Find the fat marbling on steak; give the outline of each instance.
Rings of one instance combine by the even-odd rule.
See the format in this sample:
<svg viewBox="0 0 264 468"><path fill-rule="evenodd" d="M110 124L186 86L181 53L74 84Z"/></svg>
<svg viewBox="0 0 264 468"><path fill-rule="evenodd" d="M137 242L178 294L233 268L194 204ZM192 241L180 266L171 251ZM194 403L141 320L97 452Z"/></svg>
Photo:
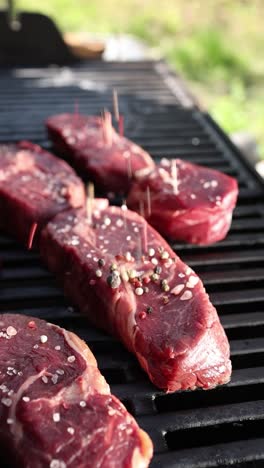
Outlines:
<svg viewBox="0 0 264 468"><path fill-rule="evenodd" d="M35 318L13 314L0 314L0 348L1 354L0 371L0 444L2 451L12 467L29 468L147 468L152 454L152 444L147 434L140 429L136 422L117 398L110 394L109 387L98 369L95 358L85 343L74 334L57 326Z"/></svg>
<svg viewBox="0 0 264 468"><path fill-rule="evenodd" d="M60 214L46 226L41 235L40 248L43 260L64 286L65 293L95 325L117 336L129 350L134 353L154 384L163 389L170 392L181 389L194 389L198 387L209 389L230 380L231 368L229 344L215 309L211 303L200 279L172 250L165 240L136 213L122 208L107 205L107 200L96 200L94 204L92 223L87 218L83 210L74 211Z"/></svg>
<svg viewBox="0 0 264 468"><path fill-rule="evenodd" d="M129 207L134 210L144 212L147 221L162 234L172 239L184 241L195 244L211 244L224 238L229 230L232 218L232 213L237 201L238 191L237 181L233 178L215 170L178 159L174 160L163 159L149 174L139 174L137 179L133 184L129 193L127 201Z"/></svg>
<svg viewBox="0 0 264 468"><path fill-rule="evenodd" d="M58 213L69 208L83 206L85 202L85 193L83 184L69 165L31 142L23 142L16 144L0 145L0 227L26 244L28 241L32 224L37 223L37 240L39 231L43 225Z"/></svg>
<svg viewBox="0 0 264 468"><path fill-rule="evenodd" d="M109 113L107 113L108 121L96 116L86 116L78 114L61 114L50 117L46 122L49 135L57 151L67 158L76 170L95 182L97 187L101 189L116 192L127 192L130 183L138 170L154 168L154 163L149 154L136 144L124 137L119 135L112 126L109 120Z"/></svg>

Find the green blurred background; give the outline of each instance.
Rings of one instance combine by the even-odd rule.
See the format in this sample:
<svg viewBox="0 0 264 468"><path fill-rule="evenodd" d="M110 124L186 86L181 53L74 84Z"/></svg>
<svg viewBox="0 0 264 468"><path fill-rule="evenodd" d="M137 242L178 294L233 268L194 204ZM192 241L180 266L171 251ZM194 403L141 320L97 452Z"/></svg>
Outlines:
<svg viewBox="0 0 264 468"><path fill-rule="evenodd" d="M200 100L210 111L216 120L230 133L245 130L251 132L258 140L262 157L264 157L264 57L263 51L264 41L263 27L264 9L264 0L159 0L47 0L43 1L29 0L20 0L16 2L18 8L43 12L53 17L63 31L87 31L93 33L125 33L132 34L143 40L159 54L167 58L171 65L185 77Z"/></svg>

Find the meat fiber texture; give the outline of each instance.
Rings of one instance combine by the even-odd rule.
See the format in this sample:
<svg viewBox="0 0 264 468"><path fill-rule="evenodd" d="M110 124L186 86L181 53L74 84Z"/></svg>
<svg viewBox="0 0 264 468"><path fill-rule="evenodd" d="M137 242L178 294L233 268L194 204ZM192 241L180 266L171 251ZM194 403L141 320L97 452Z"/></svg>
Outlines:
<svg viewBox="0 0 264 468"><path fill-rule="evenodd" d="M209 300L201 281L191 268L184 264L160 235L137 213L118 207L107 207L107 200L94 201L92 224L83 211L61 214L48 224L42 233L40 244L41 255L51 271L55 273L64 287L65 293L95 325L117 336L130 351L134 353L154 384L169 393L178 390L194 389L198 387L209 389L229 381L231 372L231 368L229 344L214 307Z"/></svg>
<svg viewBox="0 0 264 468"><path fill-rule="evenodd" d="M35 243L37 243L40 228L58 213L69 208L83 206L85 202L85 193L83 184L69 165L33 143L27 142L22 142L16 145L0 145L0 227L27 245L33 223L37 223Z"/></svg>
<svg viewBox="0 0 264 468"><path fill-rule="evenodd" d="M206 245L224 239L229 229L232 219L232 213L237 201L238 191L238 185L236 180L218 171L184 161L179 159L175 160L164 159L148 174L139 175L137 180L133 184L129 193L127 201L129 207L134 210L143 212L148 222L162 234L172 239L185 241L194 244Z"/></svg>
<svg viewBox="0 0 264 468"><path fill-rule="evenodd" d="M78 114L61 114L50 117L46 122L49 135L57 151L67 158L68 160L78 172L86 176L91 180L95 182L97 187L103 190L117 192L127 192L133 178L138 170L154 168L154 163L150 155L137 145L126 138L119 135L112 126L111 123L104 124L104 120L99 117L91 116L85 116Z"/></svg>
<svg viewBox="0 0 264 468"><path fill-rule="evenodd" d="M28 468L143 468L148 466L152 453L152 444L147 434L140 429L136 422L117 398L110 394L109 387L98 369L96 359L85 343L74 334L54 325L41 320L25 316L12 314L0 314L0 349L1 353L0 374L0 415L1 419L0 434L0 444L2 451L11 467Z"/></svg>

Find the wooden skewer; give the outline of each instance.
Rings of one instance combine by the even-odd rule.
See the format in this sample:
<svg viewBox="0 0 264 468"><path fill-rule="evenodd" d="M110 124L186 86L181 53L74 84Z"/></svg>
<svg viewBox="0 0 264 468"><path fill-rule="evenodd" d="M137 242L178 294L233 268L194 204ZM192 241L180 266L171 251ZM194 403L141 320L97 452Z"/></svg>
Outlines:
<svg viewBox="0 0 264 468"><path fill-rule="evenodd" d="M32 247L34 238L38 224L35 221L31 226L29 234L28 243L27 247L29 251Z"/></svg>
<svg viewBox="0 0 264 468"><path fill-rule="evenodd" d="M105 144L107 144L107 138L105 124L104 111L102 111L101 114L101 120L102 132L102 136Z"/></svg>
<svg viewBox="0 0 264 468"><path fill-rule="evenodd" d="M178 194L178 181L177 168L176 161L174 158L171 163L171 174L173 181L173 190L175 194Z"/></svg>
<svg viewBox="0 0 264 468"><path fill-rule="evenodd" d="M117 92L114 88L113 93L113 104L114 116L117 122L119 121L120 114L119 113L118 93Z"/></svg>
<svg viewBox="0 0 264 468"><path fill-rule="evenodd" d="M138 239L137 251L137 255L138 259L136 260L140 261L142 257L142 246L141 237L139 234Z"/></svg>
<svg viewBox="0 0 264 468"><path fill-rule="evenodd" d="M141 200L139 202L139 210L140 214L144 219L145 213L144 206L144 202L145 201Z"/></svg>
<svg viewBox="0 0 264 468"><path fill-rule="evenodd" d="M119 135L122 137L124 134L124 116L120 114L119 109L118 94L116 90L114 88L113 93L113 102L114 116L116 120L118 123L118 127Z"/></svg>
<svg viewBox="0 0 264 468"><path fill-rule="evenodd" d="M92 223L92 214L94 198L94 185L93 183L89 183L87 187L87 195L86 206L86 210L88 221L91 226Z"/></svg>
<svg viewBox="0 0 264 468"><path fill-rule="evenodd" d="M121 207L123 214L123 219L125 231L127 231L127 221L126 217L127 207L126 198L125 200L124 198L123 203Z"/></svg>
<svg viewBox="0 0 264 468"><path fill-rule="evenodd" d="M143 219L142 229L143 245L143 251L146 252L147 252L148 247L147 230L147 224L145 220ZM144 201L140 199L139 205L139 211L142 218L146 218L145 217Z"/></svg>
<svg viewBox="0 0 264 468"><path fill-rule="evenodd" d="M112 117L110 112L105 109L104 110L102 116L102 123L103 137L105 142L108 146L112 146L113 135L112 122Z"/></svg>
<svg viewBox="0 0 264 468"><path fill-rule="evenodd" d="M146 191L147 208L147 216L150 217L151 215L151 199L150 190L149 186L147 186Z"/></svg>
<svg viewBox="0 0 264 468"><path fill-rule="evenodd" d="M129 153L127 157L127 167L128 179L132 179L132 171L131 158L131 154L129 150L128 149Z"/></svg>
<svg viewBox="0 0 264 468"><path fill-rule="evenodd" d="M119 130L119 134L122 138L124 135L124 116L122 115L119 116L118 125Z"/></svg>

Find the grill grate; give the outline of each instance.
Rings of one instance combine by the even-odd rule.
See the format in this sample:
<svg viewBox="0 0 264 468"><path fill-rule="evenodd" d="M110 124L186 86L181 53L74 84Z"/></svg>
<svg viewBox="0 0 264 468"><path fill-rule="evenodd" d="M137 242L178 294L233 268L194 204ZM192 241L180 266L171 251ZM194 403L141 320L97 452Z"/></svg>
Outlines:
<svg viewBox="0 0 264 468"><path fill-rule="evenodd" d="M150 435L155 445L155 456L151 466L155 468L168 467L201 468L234 466L241 467L264 467L264 222L263 183L208 115L199 111L176 78L172 77L163 64L158 62L110 63L82 64L73 68L17 69L3 71L0 78L0 142L30 139L50 149L50 145L43 127L43 120L51 114L72 110L78 100L80 112L97 113L104 107L111 107L111 91L114 86L120 94L120 107L125 116L125 130L127 135L148 150L157 160L161 157L180 157L221 170L237 178L240 186L239 200L231 230L227 238L219 243L205 248L174 243L173 247L186 262L190 264L202 278L213 302L216 306L231 343L232 360L234 369L232 380L227 386L210 391L182 392L166 395L152 386L132 356L113 338L90 327L86 320L70 307L57 286L51 274L41 267L37 253L25 251L11 239L0 235L0 255L2 262L0 308L2 312L20 312L44 318L74 331L87 341L98 361L100 369L111 385L112 391L119 397Z"/></svg>

